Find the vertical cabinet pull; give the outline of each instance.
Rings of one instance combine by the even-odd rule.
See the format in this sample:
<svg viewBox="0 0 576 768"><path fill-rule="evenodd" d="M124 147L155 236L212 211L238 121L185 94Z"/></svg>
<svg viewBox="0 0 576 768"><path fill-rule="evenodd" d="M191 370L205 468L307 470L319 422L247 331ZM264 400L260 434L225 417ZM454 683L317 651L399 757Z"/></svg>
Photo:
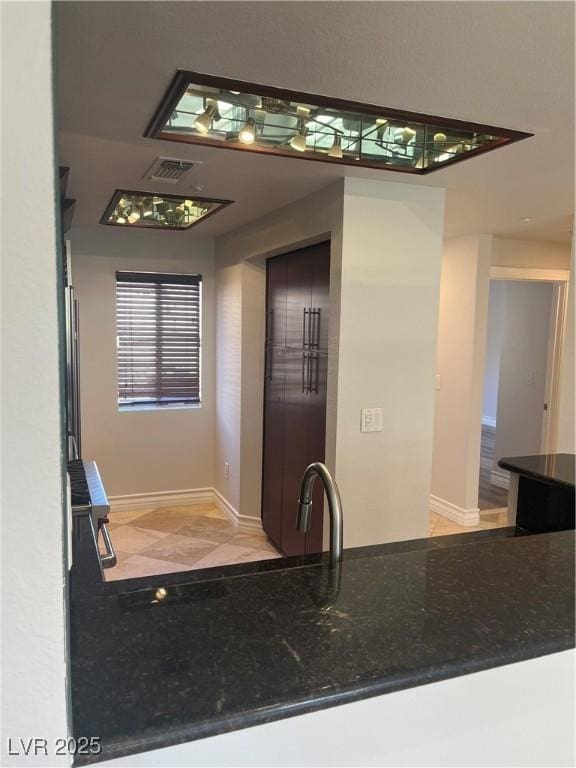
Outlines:
<svg viewBox="0 0 576 768"><path fill-rule="evenodd" d="M270 344L273 343L273 309L266 310L266 344Z"/></svg>
<svg viewBox="0 0 576 768"><path fill-rule="evenodd" d="M320 334L321 312L321 308L309 308L309 348L319 349L320 345Z"/></svg>

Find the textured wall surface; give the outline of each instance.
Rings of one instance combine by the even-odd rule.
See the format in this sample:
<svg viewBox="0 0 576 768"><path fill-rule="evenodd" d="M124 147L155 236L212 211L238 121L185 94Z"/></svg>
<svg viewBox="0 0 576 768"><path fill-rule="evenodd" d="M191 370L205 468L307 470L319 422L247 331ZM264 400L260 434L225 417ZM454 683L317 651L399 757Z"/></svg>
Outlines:
<svg viewBox="0 0 576 768"><path fill-rule="evenodd" d="M67 761L53 755L53 739L67 736L65 641L64 519L62 486L56 234L52 88L51 12L49 3L2 3L2 94L4 115L34 115L34 120L4 120L2 138L2 168L4 188L11 192L2 196L2 669L2 766L32 765L32 758L7 756L7 739L41 737L50 740L51 756L33 758L33 765L62 765ZM22 227L22 200L43 201L35 207L34 216Z"/></svg>

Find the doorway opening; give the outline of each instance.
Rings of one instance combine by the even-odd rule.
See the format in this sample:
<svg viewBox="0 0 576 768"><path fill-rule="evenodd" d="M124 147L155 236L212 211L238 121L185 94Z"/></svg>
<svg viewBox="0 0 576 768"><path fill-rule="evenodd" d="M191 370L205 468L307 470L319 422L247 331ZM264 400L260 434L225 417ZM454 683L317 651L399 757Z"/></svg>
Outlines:
<svg viewBox="0 0 576 768"><path fill-rule="evenodd" d="M555 450L557 426L557 407L559 356L564 325L566 292L564 282L546 278L544 270L510 270L508 275L492 275L490 282L487 336L484 374L478 503L481 517L493 519L496 524L507 522L509 474L498 466L499 460L505 457L551 453Z"/></svg>

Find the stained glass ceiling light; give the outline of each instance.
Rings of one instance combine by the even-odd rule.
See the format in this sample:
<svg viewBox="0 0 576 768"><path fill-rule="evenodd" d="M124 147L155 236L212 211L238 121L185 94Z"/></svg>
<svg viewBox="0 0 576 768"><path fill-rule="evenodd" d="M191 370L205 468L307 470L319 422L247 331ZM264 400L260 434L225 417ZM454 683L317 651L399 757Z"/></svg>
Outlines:
<svg viewBox="0 0 576 768"><path fill-rule="evenodd" d="M117 226L182 230L187 229L204 220L231 203L231 201L161 194L123 190L116 190L101 219L100 224Z"/></svg>
<svg viewBox="0 0 576 768"><path fill-rule="evenodd" d="M529 133L313 95L185 71L178 71L145 135L149 137L237 150L420 174L425 174L454 163L531 136Z"/></svg>

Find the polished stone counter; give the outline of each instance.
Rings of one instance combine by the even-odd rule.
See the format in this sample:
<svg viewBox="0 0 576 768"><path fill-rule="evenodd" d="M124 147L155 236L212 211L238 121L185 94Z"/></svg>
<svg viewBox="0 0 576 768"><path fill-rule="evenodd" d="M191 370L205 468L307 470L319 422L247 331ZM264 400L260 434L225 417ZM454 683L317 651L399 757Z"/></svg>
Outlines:
<svg viewBox="0 0 576 768"><path fill-rule="evenodd" d="M576 455L564 453L562 454L546 454L510 457L504 457L498 461L498 466L504 469L526 477L569 488L575 488L575 477Z"/></svg>
<svg viewBox="0 0 576 768"><path fill-rule="evenodd" d="M243 566L101 585L92 593L86 583L75 591L71 631L73 726L75 735L100 736L104 748L100 760L175 744L389 692L417 686L571 648L574 643L574 536L569 532L526 536L508 528L489 535L468 534L346 551L341 573L335 575L319 557L286 562L275 560L251 569Z"/></svg>

